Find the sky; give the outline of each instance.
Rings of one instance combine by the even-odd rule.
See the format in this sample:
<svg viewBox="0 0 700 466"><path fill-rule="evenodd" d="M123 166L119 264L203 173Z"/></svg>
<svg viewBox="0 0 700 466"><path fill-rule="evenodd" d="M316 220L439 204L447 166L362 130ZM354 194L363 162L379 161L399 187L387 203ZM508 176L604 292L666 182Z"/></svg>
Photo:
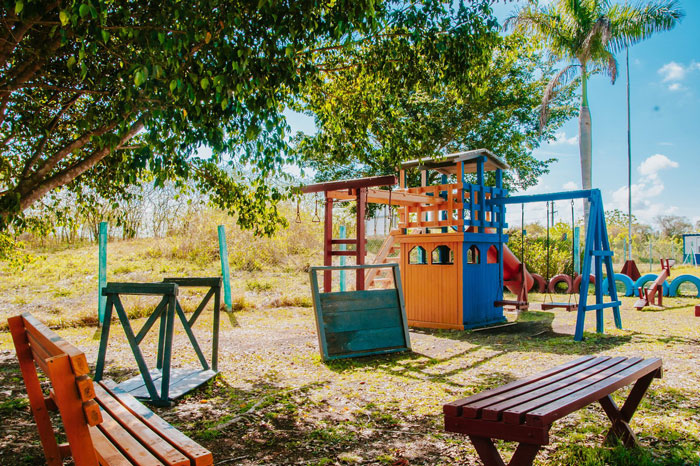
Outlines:
<svg viewBox="0 0 700 466"><path fill-rule="evenodd" d="M630 77L632 172L632 212L642 222L656 226L654 219L659 215L676 215L687 217L693 225L700 220L700 0L680 0L686 16L673 31L659 33L629 49ZM617 55L620 76L613 86L608 76L593 76L589 82L589 104L592 120L593 148L593 187L601 190L606 211L617 208L627 213L627 184L628 164L625 54ZM537 149L532 155L540 159L557 158L549 174L543 176L537 185L529 189L525 193L542 193L580 189L581 183L577 118L573 118L559 129L556 140ZM288 118L292 131L315 132L313 121L307 116L289 113ZM522 2L504 3L493 8L500 21L511 15ZM526 214L526 221L544 221L545 207L535 204ZM562 203L556 207L566 219L570 219L570 206ZM508 219L511 225L519 224L519 218ZM577 217L582 212L577 204Z"/></svg>

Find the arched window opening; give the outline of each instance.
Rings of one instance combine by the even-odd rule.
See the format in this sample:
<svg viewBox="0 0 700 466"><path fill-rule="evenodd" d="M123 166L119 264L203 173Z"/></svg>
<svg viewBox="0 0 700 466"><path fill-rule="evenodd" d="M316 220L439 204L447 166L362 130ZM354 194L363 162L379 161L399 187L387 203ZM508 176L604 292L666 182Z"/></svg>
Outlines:
<svg viewBox="0 0 700 466"><path fill-rule="evenodd" d="M416 246L410 250L409 255L409 265L423 265L427 264L427 257L426 250L420 246Z"/></svg>
<svg viewBox="0 0 700 466"><path fill-rule="evenodd" d="M467 253L467 264L479 264L480 262L480 252L477 246L473 245L468 248Z"/></svg>
<svg viewBox="0 0 700 466"><path fill-rule="evenodd" d="M437 265L449 265L454 264L454 253L452 249L445 245L439 245L432 251L431 256L431 260L432 264Z"/></svg>
<svg viewBox="0 0 700 466"><path fill-rule="evenodd" d="M489 247L487 254L487 264L495 264L499 263L499 252L495 245L493 245Z"/></svg>

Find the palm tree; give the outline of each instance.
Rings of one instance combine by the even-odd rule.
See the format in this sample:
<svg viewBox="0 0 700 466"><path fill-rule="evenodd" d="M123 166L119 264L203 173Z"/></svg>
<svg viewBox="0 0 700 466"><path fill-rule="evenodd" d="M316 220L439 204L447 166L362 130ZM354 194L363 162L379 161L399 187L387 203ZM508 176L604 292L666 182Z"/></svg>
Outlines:
<svg viewBox="0 0 700 466"><path fill-rule="evenodd" d="M588 101L588 80L591 75L602 72L608 75L614 85L618 73L615 53L647 38L656 32L670 30L685 16L677 0L660 0L645 4L631 5L627 3L614 3L609 0L556 0L549 5L540 7L532 4L523 8L518 14L507 21L506 26L512 25L517 30L532 34L543 42L553 56L569 62L548 84L543 95L539 125L544 126L548 118L549 106L558 89L576 76L580 76L581 88L581 104L579 116L579 146L583 189L590 189L592 178L592 147L591 116ZM587 225L588 209L586 205L585 216Z"/></svg>

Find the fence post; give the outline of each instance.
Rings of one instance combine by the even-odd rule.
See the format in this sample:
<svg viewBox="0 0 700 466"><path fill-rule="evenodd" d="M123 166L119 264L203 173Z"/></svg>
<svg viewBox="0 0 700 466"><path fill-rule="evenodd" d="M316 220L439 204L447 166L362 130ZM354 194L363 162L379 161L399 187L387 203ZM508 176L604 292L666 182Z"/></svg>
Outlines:
<svg viewBox="0 0 700 466"><path fill-rule="evenodd" d="M218 225L218 234L220 258L224 292L224 303L227 311L231 311L232 305L230 282L229 260L228 256L225 229L224 225Z"/></svg>
<svg viewBox="0 0 700 466"><path fill-rule="evenodd" d="M345 271L341 270L339 273L339 281L340 291L343 292L345 291ZM344 224L339 227L339 239L346 239L346 228ZM345 256L340 256L340 265L343 266L346 264L346 260ZM339 245L339 250L344 251L346 250L346 245L344 244Z"/></svg>
<svg viewBox="0 0 700 466"><path fill-rule="evenodd" d="M106 303L106 296L102 296L102 288L106 285L107 261L108 222L100 222L99 226L98 241L98 322L101 327L103 325Z"/></svg>

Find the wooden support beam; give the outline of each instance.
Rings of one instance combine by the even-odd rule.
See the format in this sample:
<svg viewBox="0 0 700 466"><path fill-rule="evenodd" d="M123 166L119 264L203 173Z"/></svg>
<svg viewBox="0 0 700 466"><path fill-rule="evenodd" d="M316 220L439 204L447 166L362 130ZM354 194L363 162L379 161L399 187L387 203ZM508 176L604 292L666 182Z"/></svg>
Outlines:
<svg viewBox="0 0 700 466"><path fill-rule="evenodd" d="M328 266L332 265L332 245L333 223L333 198L326 196L324 219L324 265ZM324 271L324 292L330 292L332 285L332 276L330 271Z"/></svg>
<svg viewBox="0 0 700 466"><path fill-rule="evenodd" d="M307 193L324 192L345 189L356 189L381 186L392 186L397 184L397 177L393 175L389 175L385 176L378 176L347 180L333 181L304 186L300 188L302 193Z"/></svg>
<svg viewBox="0 0 700 466"><path fill-rule="evenodd" d="M366 247L365 240L365 220L367 196L367 188L360 188L357 192L357 200L356 213L357 211L356 226L357 232L356 236L357 240L356 249L357 254L356 265L363 265L365 262ZM356 290L365 290L365 273L364 269L358 269L356 272Z"/></svg>

